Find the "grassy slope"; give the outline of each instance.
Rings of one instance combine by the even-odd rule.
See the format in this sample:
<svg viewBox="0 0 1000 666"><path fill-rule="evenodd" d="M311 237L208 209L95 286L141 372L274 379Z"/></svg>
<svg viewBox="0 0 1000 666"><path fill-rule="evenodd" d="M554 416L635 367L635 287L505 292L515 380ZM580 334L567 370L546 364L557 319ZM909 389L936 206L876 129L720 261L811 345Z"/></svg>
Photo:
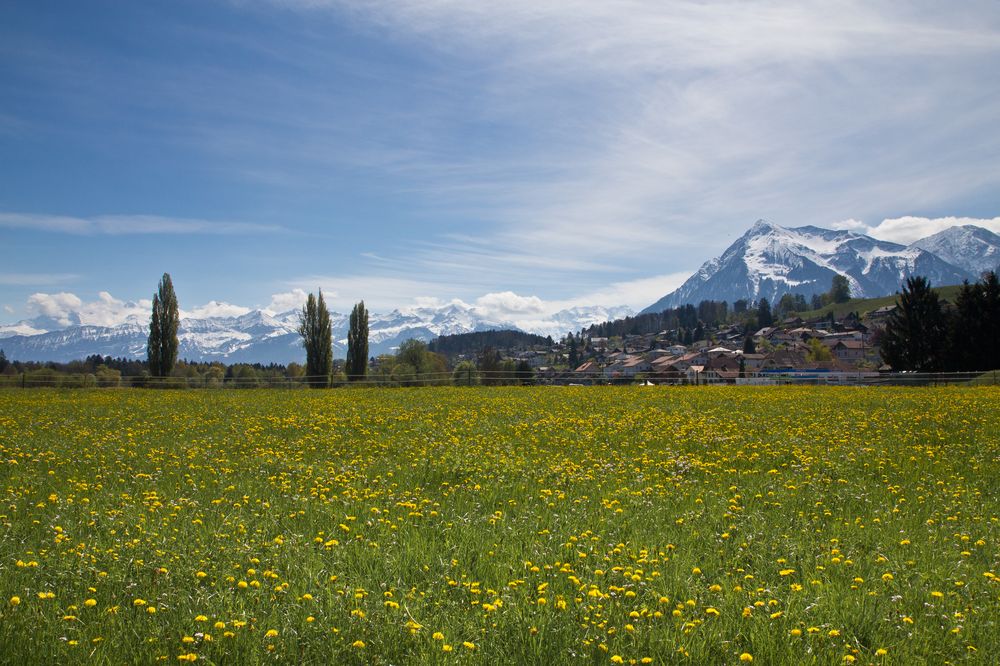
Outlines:
<svg viewBox="0 0 1000 666"><path fill-rule="evenodd" d="M867 299L852 299L843 303L829 305L820 309L799 313L799 316L805 319L825 317L832 311L835 317L840 318L852 312L857 312L862 316L866 313L895 303L897 296L894 294L889 296ZM942 300L953 302L961 288L960 284L933 288Z"/></svg>

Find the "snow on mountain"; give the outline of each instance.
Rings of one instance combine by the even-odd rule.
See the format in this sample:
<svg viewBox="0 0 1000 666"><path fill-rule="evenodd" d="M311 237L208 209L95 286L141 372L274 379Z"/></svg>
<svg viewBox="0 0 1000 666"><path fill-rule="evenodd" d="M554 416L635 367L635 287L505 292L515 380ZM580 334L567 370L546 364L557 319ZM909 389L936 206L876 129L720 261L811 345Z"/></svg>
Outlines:
<svg viewBox="0 0 1000 666"><path fill-rule="evenodd" d="M369 348L372 355L391 352L408 338L429 341L436 336L494 329L517 329L557 338L592 324L633 314L629 308L580 307L564 310L535 320L515 322L489 315L478 308L457 301L440 306L403 308L383 314L369 313ZM272 314L259 310L254 310L238 316L182 317L178 334L179 358L200 361L221 361L227 363L274 363L304 362L305 355L298 332L298 310ZM9 359L65 362L97 354L104 356L145 358L148 322L132 316L126 323L110 327L77 325L51 330L51 320L44 329L35 319L0 328L0 344ZM331 312L335 356L345 356L349 316Z"/></svg>
<svg viewBox="0 0 1000 666"><path fill-rule="evenodd" d="M932 253L954 265L968 268L977 275L987 271L1000 269L1000 236L984 228L970 225L952 227L912 243L910 247L918 248Z"/></svg>
<svg viewBox="0 0 1000 666"><path fill-rule="evenodd" d="M750 301L765 298L773 303L786 293L799 293L807 297L828 291L834 274L846 276L854 297L875 297L894 293L910 275L924 275L934 284L956 284L975 275L966 262L954 264L917 245L905 246L846 231L829 230L811 226L786 228L759 220L720 256L707 262L679 288L642 311L656 312L686 304L696 304L703 300Z"/></svg>

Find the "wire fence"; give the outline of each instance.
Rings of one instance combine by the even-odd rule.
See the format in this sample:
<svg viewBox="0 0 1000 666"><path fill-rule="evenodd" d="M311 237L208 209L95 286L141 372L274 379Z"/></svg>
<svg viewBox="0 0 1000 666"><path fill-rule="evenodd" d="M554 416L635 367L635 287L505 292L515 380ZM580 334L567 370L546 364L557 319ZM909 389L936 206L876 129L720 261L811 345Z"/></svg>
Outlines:
<svg viewBox="0 0 1000 666"><path fill-rule="evenodd" d="M971 385L1000 386L1000 371L926 373L908 372L840 372L788 371L748 372L738 377L716 375L710 371L670 377L642 374L623 376L586 375L570 371L529 375L500 371L468 371L411 374L374 374L350 377L298 376L221 377L217 375L163 377L90 374L25 373L0 375L0 389L26 389L53 388L76 389L116 389L143 388L219 390L260 388L293 390L320 387L340 388L363 387L395 388L429 386L504 386L525 385L548 386L558 385L583 386L614 385L669 386L708 386L727 385L750 386L803 385L867 386L930 386Z"/></svg>

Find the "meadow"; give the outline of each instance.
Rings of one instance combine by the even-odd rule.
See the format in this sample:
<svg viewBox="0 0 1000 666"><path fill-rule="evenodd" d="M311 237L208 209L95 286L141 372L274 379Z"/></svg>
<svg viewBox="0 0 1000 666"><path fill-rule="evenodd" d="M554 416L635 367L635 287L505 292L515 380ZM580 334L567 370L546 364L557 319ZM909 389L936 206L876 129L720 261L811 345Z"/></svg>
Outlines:
<svg viewBox="0 0 1000 666"><path fill-rule="evenodd" d="M1000 653L1000 388L630 387L252 391L0 391L0 663L464 664L835 664L994 663Z"/></svg>

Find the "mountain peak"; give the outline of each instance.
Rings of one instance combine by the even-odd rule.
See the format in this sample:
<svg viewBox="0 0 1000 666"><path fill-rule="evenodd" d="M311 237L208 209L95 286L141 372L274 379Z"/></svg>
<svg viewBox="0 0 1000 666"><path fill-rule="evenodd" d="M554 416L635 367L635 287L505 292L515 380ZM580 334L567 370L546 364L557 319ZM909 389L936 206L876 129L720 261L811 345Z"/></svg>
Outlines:
<svg viewBox="0 0 1000 666"><path fill-rule="evenodd" d="M782 228L762 218L760 218L751 226L746 235L759 235L782 229Z"/></svg>
<svg viewBox="0 0 1000 666"><path fill-rule="evenodd" d="M956 284L976 276L968 257L987 253L984 241L965 232L961 237L973 239L963 243L947 239L938 244L961 248L955 252L955 261L928 247L909 247L846 231L839 231L810 226L785 228L760 218L720 256L707 262L680 287L647 308L642 312L654 312L706 300L734 302L740 300L752 301L764 298L773 303L789 292L808 297L829 291L834 275L847 277L854 297L875 297L893 293L908 276L923 275L936 284ZM996 263L999 255L986 255Z"/></svg>
<svg viewBox="0 0 1000 666"><path fill-rule="evenodd" d="M1000 236L985 228L973 225L963 225L951 227L916 241L910 246L933 254L952 264L971 270L975 277L985 271L1000 269Z"/></svg>

